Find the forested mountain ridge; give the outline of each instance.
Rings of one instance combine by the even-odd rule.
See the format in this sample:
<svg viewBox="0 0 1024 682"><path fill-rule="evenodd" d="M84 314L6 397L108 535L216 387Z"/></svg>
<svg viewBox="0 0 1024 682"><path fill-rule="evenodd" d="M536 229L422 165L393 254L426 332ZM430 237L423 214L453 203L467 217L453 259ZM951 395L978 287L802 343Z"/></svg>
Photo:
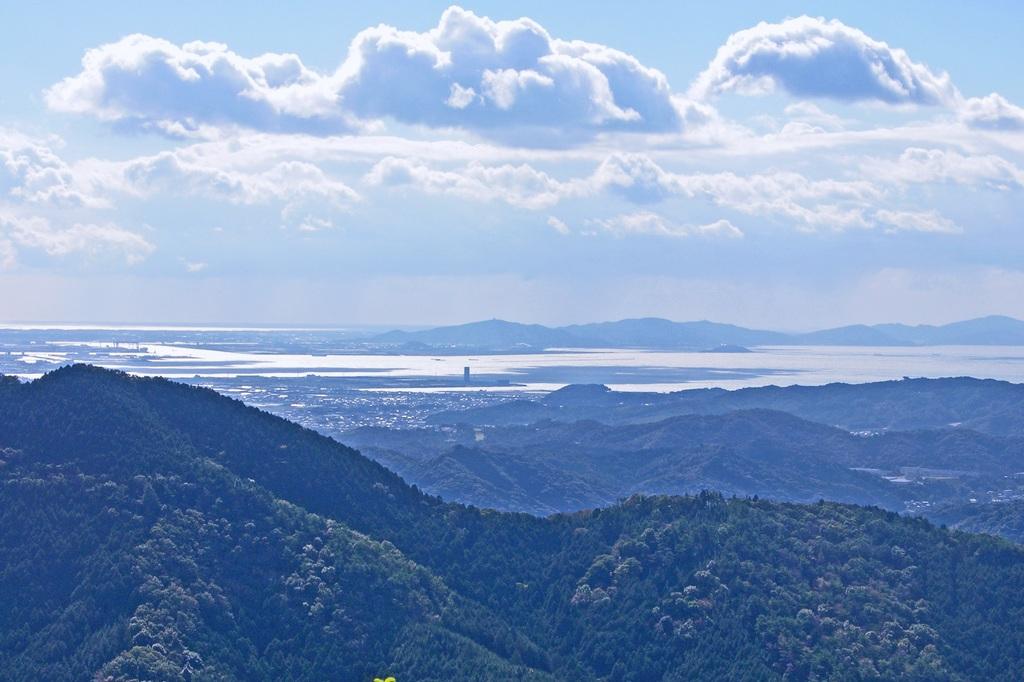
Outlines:
<svg viewBox="0 0 1024 682"><path fill-rule="evenodd" d="M9 379L0 384L0 471L4 478L0 525L0 591L24 607L10 610L0 632L0 668L5 679L81 679L95 673L102 679L282 679L367 678L383 670L398 668L418 679L446 679L479 667L516 680L527 669L504 659L514 652L518 660L542 657L537 648L492 615L449 590L437 576L403 556L395 547L352 529L403 529L411 508L441 507L440 501L422 495L382 467L321 436L217 394L161 380L135 380L115 372L75 365L23 386ZM330 507L349 520L346 525L287 502L256 482L253 474L313 506ZM432 660L409 648L410 642L450 649L453 658ZM505 646L502 657L472 639L475 622L484 623L483 642ZM186 432L175 430L174 422L192 427Z"/></svg>
<svg viewBox="0 0 1024 682"><path fill-rule="evenodd" d="M857 384L835 383L818 386L770 386L729 390L718 388L690 389L669 393L635 392L617 392L600 385L570 385L537 399L512 401L492 406L456 411L443 411L432 416L430 421L435 424L508 425L533 423L540 420L573 421L591 419L610 425L659 421L674 416L694 414L720 414L737 410L764 409L786 412L807 420L835 426L851 431L876 431L934 429L955 426L1000 436L1024 436L1024 385L989 379L952 377L936 379L918 378Z"/></svg>
<svg viewBox="0 0 1024 682"><path fill-rule="evenodd" d="M1024 439L996 437L961 428L859 435L776 411L756 409L708 415L681 415L654 422L610 425L594 421L541 421L528 425L485 427L460 426L413 430L362 428L343 435L342 439L430 492L447 499L542 515L606 505L632 494L691 494L707 489L740 496L758 496L785 501L808 502L820 499L876 505L897 511L983 496L985 491L1018 488L1018 473L1024 470Z"/></svg>
<svg viewBox="0 0 1024 682"><path fill-rule="evenodd" d="M393 674L400 680L903 679L936 680L1013 679L1024 664L1024 550L1000 540L949 531L876 509L828 503L801 505L726 499L718 495L636 498L610 508L548 518L477 510L428 497L349 448L210 391L79 366L63 369L31 384L0 380L0 594L10 607L0 612L0 678L78 680L366 679Z"/></svg>

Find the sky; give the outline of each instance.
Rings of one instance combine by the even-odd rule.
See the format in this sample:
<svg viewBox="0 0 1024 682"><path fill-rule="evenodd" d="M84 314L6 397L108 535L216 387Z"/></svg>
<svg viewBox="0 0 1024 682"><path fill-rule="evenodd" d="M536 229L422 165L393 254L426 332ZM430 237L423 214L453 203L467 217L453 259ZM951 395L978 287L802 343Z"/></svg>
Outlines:
<svg viewBox="0 0 1024 682"><path fill-rule="evenodd" d="M554 324L651 316L797 330L855 323L939 323L991 314L1024 315L1024 151L1023 6L1013 2L752 2L510 3L482 2L459 6L420 1L381 3L3 3L0 39L0 322L429 325L493 318Z"/></svg>

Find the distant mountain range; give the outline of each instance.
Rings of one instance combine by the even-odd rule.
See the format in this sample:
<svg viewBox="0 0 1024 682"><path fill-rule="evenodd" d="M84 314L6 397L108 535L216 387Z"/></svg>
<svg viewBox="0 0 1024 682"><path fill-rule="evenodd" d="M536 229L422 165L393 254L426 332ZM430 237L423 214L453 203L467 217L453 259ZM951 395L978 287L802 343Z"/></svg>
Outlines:
<svg viewBox="0 0 1024 682"><path fill-rule="evenodd" d="M863 346L968 345L1024 345L1024 321L1004 316L989 316L940 326L895 324L853 325L805 333L790 333L753 329L707 321L677 322L659 318L644 318L558 327L517 323L497 319L417 331L392 331L371 338L373 343L395 346L489 350L604 347L693 350L713 351L717 349L775 345L840 345Z"/></svg>

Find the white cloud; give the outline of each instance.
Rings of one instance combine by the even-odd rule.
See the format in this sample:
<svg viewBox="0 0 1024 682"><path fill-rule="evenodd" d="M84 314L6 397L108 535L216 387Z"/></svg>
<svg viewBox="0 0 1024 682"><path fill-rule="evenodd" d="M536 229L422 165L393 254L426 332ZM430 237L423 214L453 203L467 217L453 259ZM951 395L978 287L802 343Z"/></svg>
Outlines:
<svg viewBox="0 0 1024 682"><path fill-rule="evenodd" d="M887 199L886 192L875 183L864 179L816 179L791 171L776 171L743 175L731 172L677 173L666 170L649 157L641 154L613 154L603 160L590 175L560 179L527 164L490 166L474 162L456 169L441 169L416 160L393 157L382 159L364 177L364 183L379 187L410 187L429 194L442 194L473 201L500 201L526 210L544 210L566 200L599 197L606 193L636 204L653 204L673 199L704 199L719 207L758 218L779 221L802 231L868 229L883 224L891 228L949 232L955 227L934 215L895 207L887 213L875 213L876 207ZM962 156L948 156L942 174L954 180L987 170L993 175L1015 168L1007 163L1001 168L991 157L978 162ZM923 183L944 179L935 168L920 172L912 169L916 152L911 152L908 160L898 162L885 169L867 168L867 175L877 179L910 181L919 174ZM638 212L629 215L631 222L620 220L615 223L620 234L638 230L642 223L652 233L660 215ZM665 222L663 233L671 232L672 226ZM919 166L936 162L918 159Z"/></svg>
<svg viewBox="0 0 1024 682"><path fill-rule="evenodd" d="M639 211L631 213L618 215L604 219L596 219L591 222L604 230L618 236L641 234L671 237L685 237L690 235L690 229L686 226L673 224L659 214L648 211Z"/></svg>
<svg viewBox="0 0 1024 682"><path fill-rule="evenodd" d="M631 213L621 214L605 219L595 219L590 222L605 231L620 237L632 235L644 235L679 238L693 236L713 236L731 238L740 238L744 233L727 220L722 219L706 225L693 225L676 223L662 215L649 211L637 211Z"/></svg>
<svg viewBox="0 0 1024 682"><path fill-rule="evenodd" d="M125 128L149 130L180 137L209 136L220 127L241 127L270 132L301 132L324 136L358 128L361 121L388 119L403 123L467 129L495 137L533 144L565 143L585 139L601 131L630 130L649 132L678 131L685 121L696 122L709 111L673 94L664 75L625 53L603 45L556 39L533 20L495 21L454 6L444 12L437 27L421 34L383 25L361 31L350 44L346 58L333 74L320 74L306 67L295 54L269 54L245 58L219 43L192 42L181 45L138 33L87 51L80 72L53 85L44 95L52 110L91 115Z"/></svg>
<svg viewBox="0 0 1024 682"><path fill-rule="evenodd" d="M962 229L950 220L933 210L921 211L883 210L876 211L875 216L879 222L888 227L888 231L912 231L951 234L961 233Z"/></svg>
<svg viewBox="0 0 1024 682"><path fill-rule="evenodd" d="M90 256L110 254L120 257L128 264L138 263L151 253L154 247L142 236L107 221L94 221L78 216L91 214L93 209L110 207L110 203L80 178L74 167L65 162L53 148L61 143L60 139L39 140L8 130L0 129L0 268L7 269L15 266L19 249L33 249L59 258L75 253Z"/></svg>
<svg viewBox="0 0 1024 682"><path fill-rule="evenodd" d="M0 237L0 270L7 270L13 268L16 263L16 250L14 245L10 240Z"/></svg>
<svg viewBox="0 0 1024 682"><path fill-rule="evenodd" d="M792 171L776 171L743 175L729 172L677 173L667 171L646 154L613 153L604 157L591 174L559 178L550 171L543 171L530 164L489 164L474 162L455 167L417 158L387 157L377 162L362 178L366 185L381 188L409 188L429 194L450 196L471 201L500 201L519 208L538 210L550 208L565 200L598 197L606 193L636 204L652 204L675 198L707 199L720 206L748 214L786 219L804 229L860 227L870 226L863 212L882 198L884 192L871 182L864 180L813 179ZM548 156L540 155L537 159L549 163Z"/></svg>
<svg viewBox="0 0 1024 682"><path fill-rule="evenodd" d="M1024 170L1004 158L994 155L965 155L952 150L930 149L912 147L903 151L897 159L868 158L863 164L864 173L869 176L894 182L911 183L953 183L966 185L983 184L1000 189L1024 187Z"/></svg>
<svg viewBox="0 0 1024 682"><path fill-rule="evenodd" d="M445 103L449 106L456 109L464 109L477 99L477 95L474 89L469 87L464 87L457 83L453 83L451 86L450 94Z"/></svg>
<svg viewBox="0 0 1024 682"><path fill-rule="evenodd" d="M610 190L638 203L656 202L671 196L708 199L717 205L751 215L781 217L804 229L868 227L863 210L882 193L867 181L814 180L798 173L785 171L745 175L729 172L684 174L667 172L645 155L614 155L601 164L592 179L593 185Z"/></svg>
<svg viewBox="0 0 1024 682"><path fill-rule="evenodd" d="M698 98L708 98L721 93L760 94L780 89L799 97L823 97L846 101L876 101L891 104L948 104L956 98L956 92L947 73L935 73L925 65L912 61L904 50L892 47L836 20L803 16L778 23L762 22L751 28L732 34L691 88L691 95Z"/></svg>
<svg viewBox="0 0 1024 682"><path fill-rule="evenodd" d="M986 97L970 98L963 101L961 109L961 118L968 126L981 129L1019 131L1024 129L1024 108L1013 104L997 93L992 93Z"/></svg>
<svg viewBox="0 0 1024 682"><path fill-rule="evenodd" d="M570 229L564 221L554 216L549 216L546 222L549 227L550 227L560 234L567 235L570 233Z"/></svg>
<svg viewBox="0 0 1024 682"><path fill-rule="evenodd" d="M668 196L673 190L667 174L646 156L616 154L605 159L591 175L561 180L528 164L510 164L490 165L474 162L455 169L444 169L410 158L388 157L376 163L363 178L368 185L382 187L411 187L429 194L444 194L475 201L501 201L516 207L535 210L548 208L566 199L594 196L605 190L610 190L638 203L658 201Z"/></svg>
<svg viewBox="0 0 1024 682"><path fill-rule="evenodd" d="M334 222L331 219L307 213L303 214L296 220L290 220L291 216L295 211L286 209L283 216L287 222L295 222L297 229L301 232L315 232L335 228Z"/></svg>
<svg viewBox="0 0 1024 682"><path fill-rule="evenodd" d="M685 103L674 100L665 75L625 53L603 45L553 38L542 26L527 18L498 22L455 6L445 10L437 27L421 34L384 25L362 31L352 42L347 58L338 71L339 91L344 107L365 119L392 119L405 123L468 128L492 136L531 142L567 142L565 136L584 138L605 130L678 131L684 122Z"/></svg>
<svg viewBox="0 0 1024 682"><path fill-rule="evenodd" d="M591 184L597 188L609 190L636 203L655 203L681 191L677 177L665 171L646 154L613 154L608 157L598 166L591 179Z"/></svg>
<svg viewBox="0 0 1024 682"><path fill-rule="evenodd" d="M387 157L374 165L363 179L368 185L389 187L410 186L429 194L443 194L476 201L501 201L513 206L529 209L541 209L552 206L567 196L586 194L587 190L585 181L560 181L545 173L525 164L518 165L506 164L491 166L473 162L458 170L445 170L432 167L417 160L393 157Z"/></svg>
<svg viewBox="0 0 1024 682"><path fill-rule="evenodd" d="M367 184L380 187L410 187L429 194L443 194L474 201L500 201L524 209L543 210L568 199L595 197L607 192L637 204L654 204L672 197L708 199L717 205L751 215L779 217L793 222L802 229L865 227L870 226L863 212L882 194L869 183L861 181L812 180L791 171L743 176L732 173L676 174L667 171L644 154L615 154L608 157L588 176L558 179L527 164L490 166L474 162L458 169L440 169L416 160L391 157L379 161L363 179Z"/></svg>
<svg viewBox="0 0 1024 682"><path fill-rule="evenodd" d="M351 127L337 107L337 95L330 78L307 69L296 55L287 54L266 54L252 58L241 57L220 43L194 41L179 46L163 39L137 34L88 50L82 60L82 71L53 85L45 93L47 105L55 111L88 114L125 127L188 137L202 135L209 126L241 126L259 130L334 133Z"/></svg>
<svg viewBox="0 0 1024 682"><path fill-rule="evenodd" d="M824 128L804 121L789 121L783 125L776 135L780 138L790 138L800 136L815 135L827 132Z"/></svg>
<svg viewBox="0 0 1024 682"><path fill-rule="evenodd" d="M190 158L190 154L177 152L162 152L153 156L138 158L122 164L114 164L97 173L94 181L143 199L159 196L178 196L201 197L246 206L278 203L283 227L291 227L305 233L333 227L332 214L349 211L354 203L361 200L361 196L344 182L328 174L318 166L304 161L290 160L279 161L266 168L250 169L223 168L211 164L211 160Z"/></svg>
<svg viewBox="0 0 1024 682"><path fill-rule="evenodd" d="M827 112L814 103L806 101L801 101L787 105L783 112L791 119L790 123L799 123L812 126L817 130L830 131L843 130L845 121L841 117Z"/></svg>
<svg viewBox="0 0 1024 682"><path fill-rule="evenodd" d="M37 216L26 216L4 213L0 215L0 241L6 242L2 260L9 266L13 263L19 248L38 249L51 256L60 257L72 254L79 254L93 257L105 254L110 254L120 258L130 265L138 264L154 251L155 247L142 236L111 223L98 224L86 223L76 223L68 227L56 226L45 218Z"/></svg>
<svg viewBox="0 0 1024 682"><path fill-rule="evenodd" d="M317 198L341 207L359 200L359 194L343 182L326 174L320 167L307 162L290 160L277 162L268 169L245 171L221 168L186 158L175 152L162 152L153 156L137 158L114 168L110 182L119 183L123 190L142 196L161 194L184 196L199 196L246 205L267 203L273 201L289 202L301 199Z"/></svg>
<svg viewBox="0 0 1024 682"><path fill-rule="evenodd" d="M744 236L743 232L729 221L724 219L720 219L711 223L697 226L694 230L699 234L711 236L721 236L733 238L739 238Z"/></svg>
<svg viewBox="0 0 1024 682"><path fill-rule="evenodd" d="M508 145L565 149L600 135L621 145L620 132L645 133L630 140L681 140L708 148L740 143L745 148L831 146L875 135L899 135L900 130L869 129L841 136L846 122L805 100L786 107L788 119L777 133L758 141L739 125L722 119L707 100L715 94L732 91L750 93L781 89L799 97L908 104L944 104L956 112L964 134L971 129L1024 130L1024 110L999 95L964 99L947 76L913 60L904 52L840 22L804 16L777 23L762 23L732 35L691 87L689 96L672 91L664 74L624 52L600 44L557 38L529 18L498 22L455 6L444 11L436 27L420 33L383 25L363 30L352 40L341 66L329 74L311 70L294 54L239 55L223 44L197 41L178 45L156 37L135 34L87 51L80 71L47 89L46 101L53 110L92 115L121 129L148 130L176 137L219 137L245 129L286 137L296 132L322 138L354 133L345 144L354 148L363 134L388 129L388 121L440 129L449 139L468 131ZM53 169L36 176L45 189L31 196L57 197L60 184L47 179L64 171ZM394 138L388 143L409 149L417 142ZM468 144L462 151L485 152Z"/></svg>
<svg viewBox="0 0 1024 682"><path fill-rule="evenodd" d="M207 262L195 261L190 261L185 259L181 259L182 264L186 272L191 273L198 273L204 271L208 266Z"/></svg>
<svg viewBox="0 0 1024 682"><path fill-rule="evenodd" d="M43 204L67 207L92 207L103 206L105 202L78 186L72 169L53 148L52 144L59 144L60 140L42 141L8 130L0 129L0 197L20 203Z"/></svg>

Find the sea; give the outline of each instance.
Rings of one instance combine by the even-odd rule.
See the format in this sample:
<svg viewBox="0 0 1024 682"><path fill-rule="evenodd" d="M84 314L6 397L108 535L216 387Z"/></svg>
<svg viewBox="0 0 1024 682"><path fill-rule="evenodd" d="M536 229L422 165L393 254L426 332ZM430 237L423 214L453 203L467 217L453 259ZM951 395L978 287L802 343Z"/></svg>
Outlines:
<svg viewBox="0 0 1024 682"><path fill-rule="evenodd" d="M287 328L36 326L0 327L0 373L30 380L70 363L88 363L141 376L157 376L210 388L332 433L359 425L415 426L432 410L471 407L541 394L572 384L603 384L617 391L667 392L712 387L731 389L771 385L818 385L836 382L859 383L914 377L977 377L1024 383L1024 346L930 346L924 347L790 346L753 347L747 352L688 352L611 348L529 350L505 353L467 353L456 349L401 352L373 345L364 330Z"/></svg>

